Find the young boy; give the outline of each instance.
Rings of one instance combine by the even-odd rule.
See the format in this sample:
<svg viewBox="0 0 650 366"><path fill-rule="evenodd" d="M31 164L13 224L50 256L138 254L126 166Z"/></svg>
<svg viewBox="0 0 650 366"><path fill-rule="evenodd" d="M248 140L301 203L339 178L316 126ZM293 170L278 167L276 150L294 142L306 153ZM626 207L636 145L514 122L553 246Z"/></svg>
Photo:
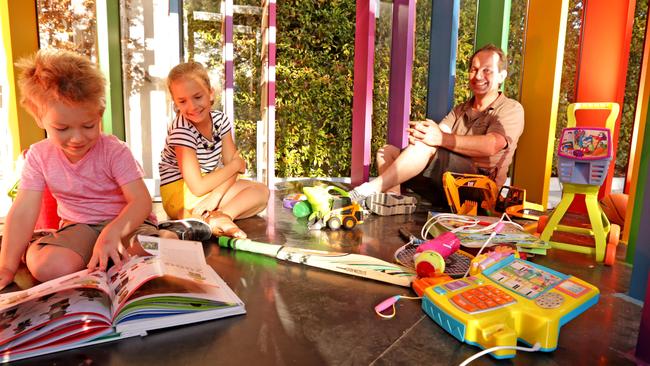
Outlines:
<svg viewBox="0 0 650 366"><path fill-rule="evenodd" d="M156 235L173 238L179 237L172 231L158 231L152 211L152 201L143 180L143 171L125 144L114 137L101 133L101 120L105 107L105 81L100 71L85 57L66 51L41 50L32 58L22 60L17 64L22 70L19 84L22 94L21 103L35 119L38 126L47 132L47 138L31 146L26 157L17 196L7 216L0 254L0 289L11 283L22 258L36 280L45 281L85 268L106 270L109 259L116 265L120 265L124 256L146 253L136 241L137 234ZM58 203L58 214L62 219L58 231L30 243L33 231L40 209L43 189L47 186Z"/></svg>

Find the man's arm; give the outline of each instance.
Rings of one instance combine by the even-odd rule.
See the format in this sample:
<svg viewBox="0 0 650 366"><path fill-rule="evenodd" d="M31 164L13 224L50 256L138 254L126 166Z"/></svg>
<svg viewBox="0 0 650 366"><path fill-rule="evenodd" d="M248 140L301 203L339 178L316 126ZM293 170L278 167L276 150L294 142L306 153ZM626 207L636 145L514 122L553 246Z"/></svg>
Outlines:
<svg viewBox="0 0 650 366"><path fill-rule="evenodd" d="M441 147L459 154L471 157L485 157L493 155L507 146L507 142L504 136L498 133L492 132L479 136L466 136L443 132L438 124L431 120L410 122L409 135L409 140L410 144L414 144L418 141L433 147Z"/></svg>

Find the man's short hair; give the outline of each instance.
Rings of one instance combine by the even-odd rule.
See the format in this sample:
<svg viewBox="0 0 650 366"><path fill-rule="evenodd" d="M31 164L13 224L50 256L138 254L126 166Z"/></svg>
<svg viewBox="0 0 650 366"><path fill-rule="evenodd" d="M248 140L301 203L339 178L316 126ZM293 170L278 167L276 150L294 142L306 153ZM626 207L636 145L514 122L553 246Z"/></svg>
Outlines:
<svg viewBox="0 0 650 366"><path fill-rule="evenodd" d="M500 47L490 43L483 46L479 49L473 53L470 59L470 65L471 65L475 56L479 53L484 51L488 51L496 53L499 57L498 68L499 66L499 71L507 70L507 56Z"/></svg>

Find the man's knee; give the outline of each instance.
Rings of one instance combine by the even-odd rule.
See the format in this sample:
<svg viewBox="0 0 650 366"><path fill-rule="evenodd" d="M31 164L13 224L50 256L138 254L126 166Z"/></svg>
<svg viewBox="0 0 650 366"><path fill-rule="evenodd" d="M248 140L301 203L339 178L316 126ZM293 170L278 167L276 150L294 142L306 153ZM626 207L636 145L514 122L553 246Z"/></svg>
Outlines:
<svg viewBox="0 0 650 366"><path fill-rule="evenodd" d="M399 155L400 155L401 151L398 147L388 144L387 144L378 150L376 157L376 162L380 165L387 163L389 164L396 160Z"/></svg>

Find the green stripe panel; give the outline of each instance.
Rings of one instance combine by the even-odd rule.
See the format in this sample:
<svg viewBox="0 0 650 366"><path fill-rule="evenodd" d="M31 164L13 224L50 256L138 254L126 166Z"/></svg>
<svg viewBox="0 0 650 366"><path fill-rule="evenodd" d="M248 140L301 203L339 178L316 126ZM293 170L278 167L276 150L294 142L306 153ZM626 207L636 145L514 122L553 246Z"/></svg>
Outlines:
<svg viewBox="0 0 650 366"><path fill-rule="evenodd" d="M124 106L121 61L121 52L119 2L108 0L99 0L96 4L96 8L99 57L99 65L107 80L107 90L106 109L103 118L103 128L105 133L112 134L125 142Z"/></svg>
<svg viewBox="0 0 650 366"><path fill-rule="evenodd" d="M507 53L509 32L509 26L511 7L511 0L479 0L476 25L476 32L474 48L476 50L489 43L499 46L503 51Z"/></svg>

